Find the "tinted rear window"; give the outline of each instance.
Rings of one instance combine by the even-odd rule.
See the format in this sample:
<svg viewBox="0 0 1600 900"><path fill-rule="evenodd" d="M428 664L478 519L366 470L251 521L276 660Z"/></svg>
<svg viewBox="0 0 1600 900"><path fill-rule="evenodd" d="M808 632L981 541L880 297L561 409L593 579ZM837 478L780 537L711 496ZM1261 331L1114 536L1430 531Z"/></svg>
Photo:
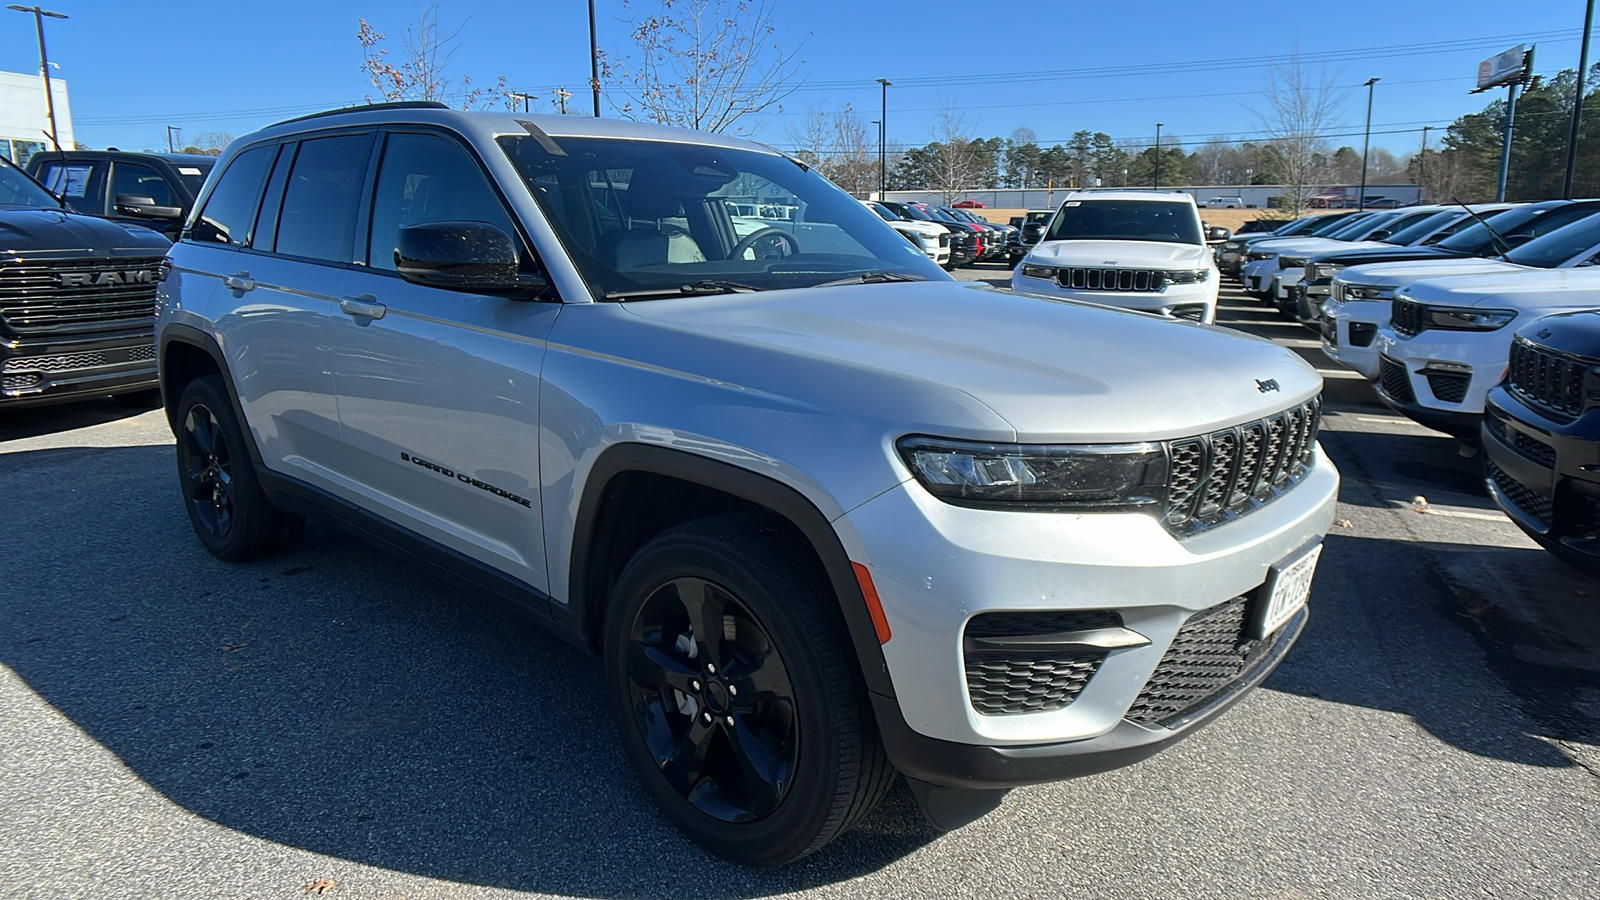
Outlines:
<svg viewBox="0 0 1600 900"><path fill-rule="evenodd" d="M355 222L371 147L371 135L361 134L312 139L302 142L292 168L278 220L275 251L281 254L340 262L351 261Z"/></svg>

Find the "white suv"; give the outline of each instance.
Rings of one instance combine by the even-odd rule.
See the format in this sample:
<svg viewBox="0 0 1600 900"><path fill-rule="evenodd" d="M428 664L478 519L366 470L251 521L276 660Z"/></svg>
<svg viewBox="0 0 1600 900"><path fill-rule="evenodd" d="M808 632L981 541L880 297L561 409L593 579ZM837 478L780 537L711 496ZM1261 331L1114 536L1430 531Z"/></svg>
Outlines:
<svg viewBox="0 0 1600 900"><path fill-rule="evenodd" d="M1204 323L1214 323L1220 278L1192 195L1145 191L1096 191L1070 193L1051 219L1042 236L1013 272L1011 284L1014 291L1084 300Z"/></svg>
<svg viewBox="0 0 1600 900"><path fill-rule="evenodd" d="M879 202L863 199L862 204L910 240L931 260L942 267L947 267L951 258L951 233L944 226L934 223L901 218Z"/></svg>
<svg viewBox="0 0 1600 900"><path fill-rule="evenodd" d="M171 254L158 292L160 377L176 445L178 492L200 542L220 559L243 559L288 549L309 512L326 516L417 556L467 585L518 601L554 632L596 656L623 753L665 815L705 848L749 864L780 864L820 848L872 811L899 773L935 825L955 828L992 809L1008 788L1099 772L1147 757L1212 720L1271 672L1303 629L1313 568L1334 507L1339 476L1317 446L1321 380L1294 352L1240 334L955 282L883 221L804 164L750 140L604 119L459 112L431 103L402 103L305 116L240 139L227 150ZM742 235L731 220L754 201L766 225Z"/></svg>

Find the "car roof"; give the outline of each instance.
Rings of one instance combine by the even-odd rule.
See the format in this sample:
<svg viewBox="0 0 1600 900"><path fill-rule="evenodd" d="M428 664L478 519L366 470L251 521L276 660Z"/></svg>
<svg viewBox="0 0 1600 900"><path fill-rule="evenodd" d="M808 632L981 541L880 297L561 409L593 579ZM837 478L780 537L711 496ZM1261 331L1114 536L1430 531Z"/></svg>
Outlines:
<svg viewBox="0 0 1600 900"><path fill-rule="evenodd" d="M76 159L120 157L155 158L177 165L193 165L212 166L218 161L218 157L207 154L196 154L136 151L116 149L82 150L42 151L35 155L43 159L54 158Z"/></svg>
<svg viewBox="0 0 1600 900"><path fill-rule="evenodd" d="M1186 202L1193 205L1195 201L1192 195L1185 192L1168 192L1164 191L1115 189L1116 190L1096 190L1074 191L1066 195L1063 201L1072 200L1121 200L1151 202Z"/></svg>

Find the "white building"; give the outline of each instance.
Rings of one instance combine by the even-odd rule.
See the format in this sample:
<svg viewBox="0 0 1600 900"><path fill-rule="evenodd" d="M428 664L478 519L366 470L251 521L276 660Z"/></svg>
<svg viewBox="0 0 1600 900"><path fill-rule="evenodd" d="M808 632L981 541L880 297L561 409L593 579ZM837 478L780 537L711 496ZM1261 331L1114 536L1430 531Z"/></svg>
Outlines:
<svg viewBox="0 0 1600 900"><path fill-rule="evenodd" d="M50 126L43 81L39 76L0 71L0 154L22 167L33 154L50 148L49 132ZM64 150L74 147L72 122L66 82L59 78L51 78L50 82L53 98L58 136Z"/></svg>

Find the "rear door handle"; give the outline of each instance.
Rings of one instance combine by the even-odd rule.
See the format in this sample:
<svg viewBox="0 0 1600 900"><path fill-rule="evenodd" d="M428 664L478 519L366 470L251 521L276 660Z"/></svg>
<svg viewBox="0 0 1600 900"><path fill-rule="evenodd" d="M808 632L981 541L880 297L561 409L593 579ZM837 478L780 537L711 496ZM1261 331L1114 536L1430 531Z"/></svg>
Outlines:
<svg viewBox="0 0 1600 900"><path fill-rule="evenodd" d="M225 286L232 290L243 292L251 291L256 287L256 283L246 270L236 274L223 276L222 281Z"/></svg>
<svg viewBox="0 0 1600 900"><path fill-rule="evenodd" d="M339 299L340 308L346 313L352 316L366 318L370 320L381 319L386 313L386 306L380 302L372 294L363 294L356 297L343 297Z"/></svg>

